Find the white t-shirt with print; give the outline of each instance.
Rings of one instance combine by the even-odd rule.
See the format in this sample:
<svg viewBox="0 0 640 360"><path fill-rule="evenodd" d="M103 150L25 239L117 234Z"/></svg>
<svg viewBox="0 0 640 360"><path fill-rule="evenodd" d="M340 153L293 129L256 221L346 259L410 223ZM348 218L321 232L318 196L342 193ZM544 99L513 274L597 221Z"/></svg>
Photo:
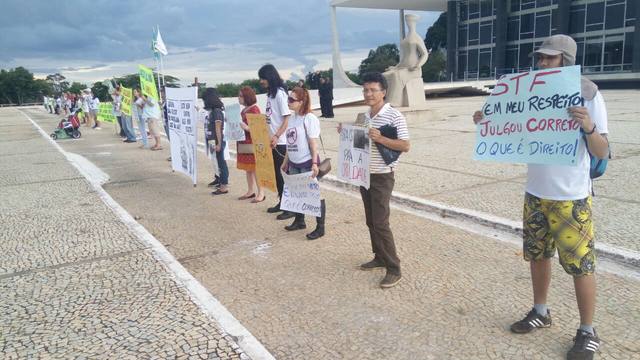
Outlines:
<svg viewBox="0 0 640 360"><path fill-rule="evenodd" d="M92 99L89 104L90 110L94 111L98 111L99 109L100 101L98 97L96 97Z"/></svg>
<svg viewBox="0 0 640 360"><path fill-rule="evenodd" d="M402 140L409 140L409 134L405 117L396 109L386 102L379 112L372 119L371 116L370 111L365 113L365 125L378 129L386 124L396 128L397 132L397 139ZM374 142L371 142L370 153L370 174L376 174L389 173L397 166L398 160L388 165L384 161Z"/></svg>
<svg viewBox="0 0 640 360"><path fill-rule="evenodd" d="M285 132L288 160L294 163L300 164L311 160L311 151L307 137L317 139L320 135L320 125L319 120L314 114L310 113L303 116L296 113L289 118L287 130Z"/></svg>
<svg viewBox="0 0 640 360"><path fill-rule="evenodd" d="M291 114L287 100L288 96L285 90L281 88L279 88L275 98L267 97L267 102L265 112L269 126L271 136L275 135L278 130L284 121L284 117ZM282 145L286 144L285 134L283 133L279 138L277 144Z"/></svg>
<svg viewBox="0 0 640 360"><path fill-rule="evenodd" d="M589 196L591 192L590 165L590 159L584 139L580 135L579 145L577 153L577 166L559 165L550 165L528 164L527 181L525 191L537 197L544 199L562 201L583 199ZM605 103L601 93L597 92L595 97L589 101L585 100L584 106L588 109L589 114L596 127L596 131L602 134L608 134L608 121Z"/></svg>

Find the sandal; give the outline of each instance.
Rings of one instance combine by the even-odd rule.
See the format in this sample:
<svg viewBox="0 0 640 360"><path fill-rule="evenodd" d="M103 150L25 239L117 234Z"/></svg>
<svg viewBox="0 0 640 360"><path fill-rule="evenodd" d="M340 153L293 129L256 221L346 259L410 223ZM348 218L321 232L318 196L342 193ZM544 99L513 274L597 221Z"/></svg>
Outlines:
<svg viewBox="0 0 640 360"><path fill-rule="evenodd" d="M253 193L249 195L245 195L238 197L238 200L244 200L248 199L253 198L255 197L255 193Z"/></svg>
<svg viewBox="0 0 640 360"><path fill-rule="evenodd" d="M150 148L152 151L164 150L163 149L161 146L156 147L155 146Z"/></svg>
<svg viewBox="0 0 640 360"><path fill-rule="evenodd" d="M230 191L226 190L227 191L221 191L220 189L216 189L218 190L211 192L212 195L219 195L226 194Z"/></svg>
<svg viewBox="0 0 640 360"><path fill-rule="evenodd" d="M256 198L255 197L252 201L251 199L251 203L258 203L262 202L266 200L266 196L263 196L263 198L259 200Z"/></svg>

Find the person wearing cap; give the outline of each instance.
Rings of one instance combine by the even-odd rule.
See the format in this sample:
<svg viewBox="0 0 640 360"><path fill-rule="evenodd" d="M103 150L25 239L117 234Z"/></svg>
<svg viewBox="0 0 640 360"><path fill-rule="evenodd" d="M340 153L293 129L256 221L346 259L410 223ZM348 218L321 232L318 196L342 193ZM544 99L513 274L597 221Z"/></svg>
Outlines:
<svg viewBox="0 0 640 360"><path fill-rule="evenodd" d="M602 159L609 155L607 117L607 112L603 98L596 85L582 76L581 91L585 106L569 107L569 116L581 126L581 133L577 155L578 166L528 164L527 179L524 201L523 226L523 249L524 259L530 262L530 269L533 288L533 307L523 319L512 324L511 331L515 333L528 333L538 328L546 328L552 325L550 312L547 307L547 298L551 275L551 260L557 248L560 262L566 272L572 276L580 315L580 325L572 347L567 354L567 359L591 359L599 347L600 341L592 324L595 308L596 293L595 264L596 260L591 202L590 154ZM543 41L540 47L531 54L536 57L538 68L545 69L574 65L577 47L574 39L565 35L553 35ZM482 120L482 112L476 111L472 117L476 124Z"/></svg>

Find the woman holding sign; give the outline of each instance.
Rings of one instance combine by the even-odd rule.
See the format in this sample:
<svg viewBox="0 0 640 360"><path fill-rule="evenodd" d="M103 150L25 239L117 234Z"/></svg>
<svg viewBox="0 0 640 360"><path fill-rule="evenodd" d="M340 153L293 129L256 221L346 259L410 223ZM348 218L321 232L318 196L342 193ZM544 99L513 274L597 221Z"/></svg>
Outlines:
<svg viewBox="0 0 640 360"><path fill-rule="evenodd" d="M317 177L319 170L318 166L320 162L317 146L317 140L320 135L320 124L318 119L311 111L311 103L308 91L301 87L295 87L288 97L288 106L292 113L287 125L286 134L287 151L281 167L282 171L289 174L298 174L311 172L313 178ZM325 199L321 199L321 216L316 218L317 224L314 231L305 236L310 240L314 240L324 236L324 227L326 211ZM300 213L295 213L295 218L292 224L284 228L289 231L298 230L306 228L305 219L305 215Z"/></svg>
<svg viewBox="0 0 640 360"><path fill-rule="evenodd" d="M251 87L245 86L240 89L238 96L239 103L244 107L241 113L242 122L239 124L245 132L245 141L237 141L237 168L246 172L247 182L248 188L246 193L238 199L243 200L253 198L252 203L258 203L265 200L265 196L262 188L258 185L255 168L255 158L253 152L253 146L247 118L246 114L259 114L260 110L256 103L256 96L255 92ZM254 192L254 184L257 189L257 193Z"/></svg>

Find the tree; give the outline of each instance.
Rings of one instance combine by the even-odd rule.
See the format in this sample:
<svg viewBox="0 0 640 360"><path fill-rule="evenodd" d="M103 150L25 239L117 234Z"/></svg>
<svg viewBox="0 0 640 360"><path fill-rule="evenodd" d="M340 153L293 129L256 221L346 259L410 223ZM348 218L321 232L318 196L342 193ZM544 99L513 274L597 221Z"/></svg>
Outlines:
<svg viewBox="0 0 640 360"><path fill-rule="evenodd" d="M247 79L249 80L245 80L239 85L242 87L247 86L253 88L257 95L258 94L266 93L266 89L262 88L260 84L260 80L258 79Z"/></svg>
<svg viewBox="0 0 640 360"><path fill-rule="evenodd" d="M436 50L432 50L427 61L422 68L422 77L425 82L432 82L441 81L446 79L446 54L443 48L441 48Z"/></svg>
<svg viewBox="0 0 640 360"><path fill-rule="evenodd" d="M75 94L80 94L82 91L83 90L87 88L88 87L84 84L77 82L72 82L68 89L68 92Z"/></svg>
<svg viewBox="0 0 640 360"><path fill-rule="evenodd" d="M17 104L21 105L25 103L40 101L43 94L50 94L53 92L50 86L43 80L38 80L34 79L33 74L23 67L18 67L14 69L0 71L0 103L7 104Z"/></svg>
<svg viewBox="0 0 640 360"><path fill-rule="evenodd" d="M95 82L91 88L91 92L103 102L106 102L111 101L111 95L109 94L108 87L101 82Z"/></svg>
<svg viewBox="0 0 640 360"><path fill-rule="evenodd" d="M66 80L66 77L58 73L57 73L46 76L46 80L51 83L52 86L55 93L59 94L68 90L69 84Z"/></svg>
<svg viewBox="0 0 640 360"><path fill-rule="evenodd" d="M240 85L232 83L224 83L220 84L217 84L216 88L220 97L234 97L238 96L238 93L240 89Z"/></svg>
<svg viewBox="0 0 640 360"><path fill-rule="evenodd" d="M370 51L367 58L362 61L358 70L358 74L361 78L363 74L370 72L383 72L390 66L398 65L399 59L399 51L396 44L386 44L381 46L380 46L375 50Z"/></svg>
<svg viewBox="0 0 640 360"><path fill-rule="evenodd" d="M447 47L447 13L443 12L432 26L428 28L425 37L424 41L426 48L432 51Z"/></svg>

